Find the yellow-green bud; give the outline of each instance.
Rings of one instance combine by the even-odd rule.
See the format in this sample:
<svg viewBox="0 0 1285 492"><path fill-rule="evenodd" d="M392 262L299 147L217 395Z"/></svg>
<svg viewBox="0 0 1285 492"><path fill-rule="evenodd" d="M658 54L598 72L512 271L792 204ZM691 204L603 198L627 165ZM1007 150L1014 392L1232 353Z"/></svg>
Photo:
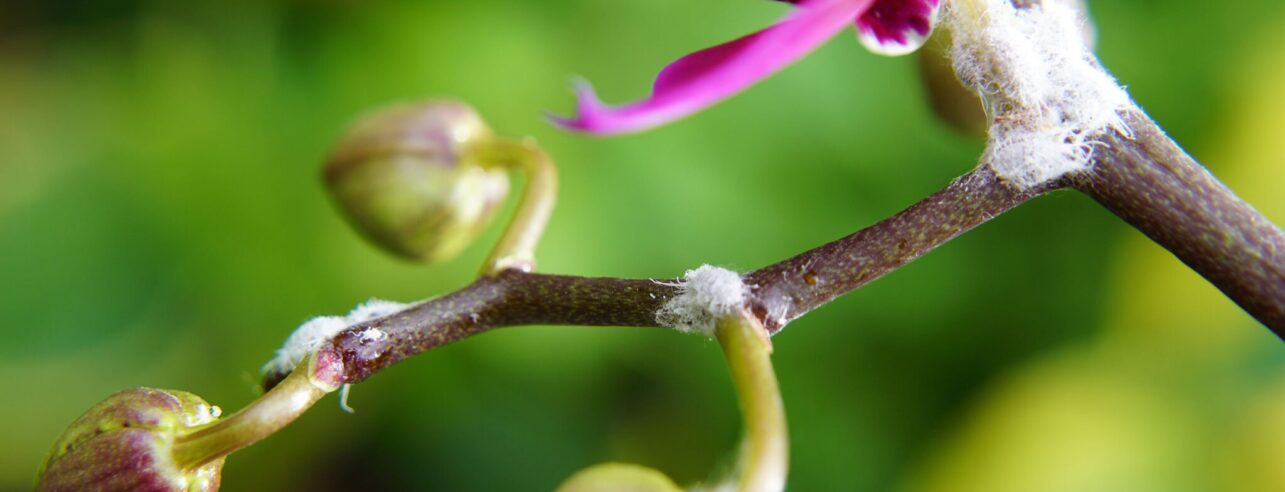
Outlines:
<svg viewBox="0 0 1285 492"><path fill-rule="evenodd" d="M355 122L341 139L325 166L325 180L334 199L350 223L380 247L407 259L433 261L448 259L466 247L489 223L508 192L509 180L504 168L490 167L479 161L476 150L492 140L492 134L475 110L461 102L436 100L425 102L396 105L376 110Z"/></svg>
<svg viewBox="0 0 1285 492"><path fill-rule="evenodd" d="M606 491L623 492L678 492L682 490L661 472L639 465L620 463L602 463L578 472L559 485L556 492L602 492Z"/></svg>
<svg viewBox="0 0 1285 492"><path fill-rule="evenodd" d="M920 75L928 95L931 107L940 120L958 131L971 136L984 136L989 125L982 103L978 95L965 87L958 79L951 64L949 30L938 30L916 54L919 63Z"/></svg>
<svg viewBox="0 0 1285 492"><path fill-rule="evenodd" d="M187 469L175 463L171 450L177 438L214 420L220 411L196 395L180 391L138 388L114 394L90 409L70 425L59 438L38 473L36 490L41 491L213 491L219 488L220 474L224 459L220 458Z"/></svg>

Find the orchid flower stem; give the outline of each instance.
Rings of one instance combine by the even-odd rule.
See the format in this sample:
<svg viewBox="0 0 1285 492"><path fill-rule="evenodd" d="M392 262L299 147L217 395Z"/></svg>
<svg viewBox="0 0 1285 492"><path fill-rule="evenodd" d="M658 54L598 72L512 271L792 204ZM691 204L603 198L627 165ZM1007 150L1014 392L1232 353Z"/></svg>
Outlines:
<svg viewBox="0 0 1285 492"><path fill-rule="evenodd" d="M1128 137L1110 133L1103 137L1095 168L1072 177L1073 185L1172 253L1280 337L1285 339L1285 232L1234 193L1166 136L1157 124L1140 111L1128 111L1123 115L1134 133Z"/></svg>
<svg viewBox="0 0 1285 492"><path fill-rule="evenodd" d="M772 349L767 330L752 316L746 313L721 319L716 326L716 336L724 351L742 410L744 422L744 434L735 489L739 492L773 492L783 490L788 468L788 438L786 420L778 384L770 358Z"/></svg>
<svg viewBox="0 0 1285 492"><path fill-rule="evenodd" d="M295 420L320 399L332 390L316 384L309 378L311 363L311 357L300 363L299 367L276 386L246 407L232 415L201 429L178 438L173 446L172 453L175 462L181 469L192 469L252 444L276 432Z"/></svg>
<svg viewBox="0 0 1285 492"><path fill-rule="evenodd" d="M550 156L531 139L514 140L496 139L479 144L474 150L474 156L484 165L506 168L522 172L526 179L523 193L514 216L510 221L501 237L483 265L482 275L492 275L510 268L530 273L535 267L534 252L550 216L556 200L557 186L556 169Z"/></svg>
<svg viewBox="0 0 1285 492"><path fill-rule="evenodd" d="M645 279L600 278L542 274L507 270L481 277L462 289L415 304L394 316L352 326L321 347L321 352L344 362L335 384L356 383L399 361L461 339L500 327L531 325L658 326L656 311L677 292L676 284ZM885 275L955 237L1057 186L1019 192L1000 181L990 169L983 165L949 183L946 187L895 215L848 236L745 275L745 283L753 286L747 304L769 332L776 333L786 322ZM361 331L375 325L388 336L386 349L376 357L363 357ZM285 374L270 373L265 376L264 387L272 387Z"/></svg>

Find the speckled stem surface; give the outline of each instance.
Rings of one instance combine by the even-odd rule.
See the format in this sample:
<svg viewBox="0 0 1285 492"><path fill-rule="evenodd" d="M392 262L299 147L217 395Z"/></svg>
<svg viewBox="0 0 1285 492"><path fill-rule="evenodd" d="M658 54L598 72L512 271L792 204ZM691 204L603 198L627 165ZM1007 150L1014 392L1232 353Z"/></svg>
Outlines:
<svg viewBox="0 0 1285 492"><path fill-rule="evenodd" d="M900 267L978 225L1048 191L1074 185L1182 259L1280 336L1285 328L1285 234L1191 159L1141 112L1125 114L1134 136L1103 135L1092 170L1035 189L1019 190L1002 180L984 164L902 212L846 237L745 275L750 292L746 305L772 334L795 318ZM482 277L461 290L416 304L402 312L348 328L320 349L315 377L334 385L359 382L387 366L414 355L472 335L500 327L540 324L609 326L659 326L655 312L677 292L675 279L618 279L539 274L510 270ZM269 388L284 375L269 374L264 384ZM367 336L375 328L387 336Z"/></svg>
<svg viewBox="0 0 1285 492"><path fill-rule="evenodd" d="M850 291L860 287L910 262L940 245L1036 196L1059 186L1054 184L1022 192L1004 182L987 166L983 165L958 178L943 189L897 214L851 235L751 273L745 277L753 292L751 308L771 332L776 332L786 323Z"/></svg>
<svg viewBox="0 0 1285 492"><path fill-rule="evenodd" d="M318 358L335 360L341 364L318 364L318 379L336 384L355 383L394 363L419 353L483 332L502 327L539 324L604 326L658 326L655 317L656 310L677 291L671 278L667 284L647 279L596 278L528 273L517 270L507 270L493 275L485 275L460 290L416 304L390 316L355 325L342 332L321 348ZM387 336L376 338L362 335L371 329L378 329ZM264 386L271 387L282 375L269 374Z"/></svg>
<svg viewBox="0 0 1285 492"><path fill-rule="evenodd" d="M1285 321L1285 234L1216 180L1140 112L1126 115L1135 136L1104 135L1093 170L1036 189L1017 190L984 164L904 211L855 233L744 276L750 290L747 306L772 334L793 319L902 266L942 244L1040 194L1070 185L1088 194L1186 262L1280 336ZM677 292L675 279L618 279L539 274L510 270L482 277L459 291L419 303L401 312L346 329L320 349L318 360L333 362L317 365L316 378L334 385L359 382L383 368L414 355L466 337L500 327L540 324L608 326L659 326L655 312ZM269 388L284 375L268 374L264 385ZM386 336L363 336L369 329L381 330Z"/></svg>
<svg viewBox="0 0 1285 492"><path fill-rule="evenodd" d="M1239 198L1178 146L1145 114L1136 110L1125 113L1126 122L1133 131L1132 137L1113 134L1102 136L1102 145L1095 151L1096 163L1089 171L1073 176L1073 185L1164 247L1226 294L1230 298L1280 337L1285 338L1285 233L1251 206Z"/></svg>
<svg viewBox="0 0 1285 492"><path fill-rule="evenodd" d="M461 290L416 304L394 315L359 324L345 330L319 349L316 378L333 385L359 382L384 368L405 358L493 328L534 324L656 327L656 310L677 293L676 280L596 278L531 273L509 270L482 277ZM788 321L905 264L937 246L1039 194L1042 190L1019 192L1001 181L984 165L899 214L856 233L747 275L746 282L752 289L748 305L768 330L775 333ZM264 387L272 387L284 374L267 374ZM371 329L382 331L383 336L370 336Z"/></svg>

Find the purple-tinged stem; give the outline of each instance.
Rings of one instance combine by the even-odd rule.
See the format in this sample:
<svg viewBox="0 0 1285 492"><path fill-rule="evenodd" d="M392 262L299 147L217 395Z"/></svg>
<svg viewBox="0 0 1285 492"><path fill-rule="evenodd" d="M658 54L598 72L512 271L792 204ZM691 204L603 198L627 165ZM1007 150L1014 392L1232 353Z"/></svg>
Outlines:
<svg viewBox="0 0 1285 492"><path fill-rule="evenodd" d="M596 278L528 273L517 270L506 270L496 274L483 276L460 290L418 303L398 313L356 325L340 333L320 349L318 360L335 360L340 362L326 367L341 367L339 374L325 369L316 375L318 379L335 385L358 382L394 363L417 354L491 329L512 326L540 324L606 326L658 326L654 315L660 306L676 293L676 287L646 279ZM381 330L386 336L376 338L362 335L371 328ZM267 374L264 387L270 387L283 375Z"/></svg>
<svg viewBox="0 0 1285 492"><path fill-rule="evenodd" d="M673 280L594 278L529 273L511 270L480 278L457 292L422 302L393 315L356 325L335 336L317 355L319 369L314 378L333 385L359 382L395 362L463 338L500 327L539 324L608 326L659 326L655 312L678 291ZM947 187L896 215L842 239L749 274L745 280L752 288L748 306L772 333L780 330L783 323L892 271L970 229L1055 186L1033 191L1017 191L997 177L984 165L950 183ZM267 374L264 386L272 387L283 375ZM371 328L381 331L384 336L369 336Z"/></svg>
<svg viewBox="0 0 1285 492"><path fill-rule="evenodd" d="M1072 185L1091 197L1162 246L1225 293L1231 299L1280 337L1285 338L1285 232L1237 196L1163 133L1156 123L1140 111L1127 111L1124 116L1133 133L1132 138L1112 133L1104 136L1095 152L1096 163L1089 171L1073 176Z"/></svg>
<svg viewBox="0 0 1285 492"><path fill-rule="evenodd" d="M751 308L773 334L787 323L843 294L860 287L904 265L963 233L1057 186L1051 185L1032 190L1020 191L1005 183L987 166L983 165L958 178L943 189L895 215L846 237L750 273L745 280L754 292Z"/></svg>

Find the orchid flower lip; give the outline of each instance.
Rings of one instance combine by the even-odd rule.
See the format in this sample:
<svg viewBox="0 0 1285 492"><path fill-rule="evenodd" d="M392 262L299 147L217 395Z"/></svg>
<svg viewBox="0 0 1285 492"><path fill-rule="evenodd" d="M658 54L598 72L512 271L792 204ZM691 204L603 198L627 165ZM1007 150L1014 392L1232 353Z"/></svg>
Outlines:
<svg viewBox="0 0 1285 492"><path fill-rule="evenodd" d="M576 75L571 78L572 92L576 95L577 105L582 114L587 112L591 114L595 114L603 110L592 84L585 77ZM546 118L562 128L585 131L591 131L592 126L589 120L583 117L571 118L560 116L550 111L545 111Z"/></svg>
<svg viewBox="0 0 1285 492"><path fill-rule="evenodd" d="M928 36L935 22L940 0L784 0L795 8L775 24L766 29L683 57L664 68L657 77L650 97L637 102L616 106L604 105L587 82L578 82L575 89L577 104L576 117L548 116L551 121L566 129L596 134L617 134L643 131L690 115L740 92L783 69L814 50L846 27L855 27L863 44L877 53L895 55L908 53L918 48Z"/></svg>
<svg viewBox="0 0 1285 492"><path fill-rule="evenodd" d="M657 77L650 98L616 107L603 104L588 85L580 85L577 90L577 116L569 118L554 118L554 122L568 129L600 134L613 134L643 131L690 115L744 90L755 83L779 71L815 49L848 26L875 0L800 0L794 9L774 25L764 30L683 57L666 67Z"/></svg>

